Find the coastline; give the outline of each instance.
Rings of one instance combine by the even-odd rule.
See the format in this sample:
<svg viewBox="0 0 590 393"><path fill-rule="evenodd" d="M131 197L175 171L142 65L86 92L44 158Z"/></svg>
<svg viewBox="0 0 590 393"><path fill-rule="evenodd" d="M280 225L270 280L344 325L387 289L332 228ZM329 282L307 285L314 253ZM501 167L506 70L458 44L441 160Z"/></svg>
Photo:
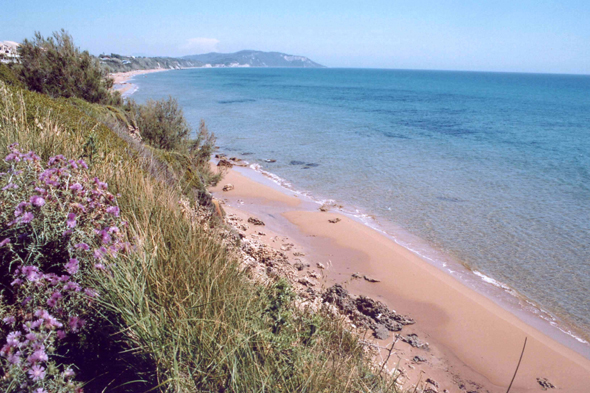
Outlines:
<svg viewBox="0 0 590 393"><path fill-rule="evenodd" d="M130 80L135 77L141 75L152 73L166 71L170 70L161 68L160 69L138 70L129 71L125 72L112 73L108 75L114 80L113 90L121 93L121 95L130 95L134 92L137 87L136 85L131 83Z"/></svg>
<svg viewBox="0 0 590 393"><path fill-rule="evenodd" d="M317 211L317 205L306 202L297 195L265 185L244 174L250 169L240 169L241 174L231 169L221 185L211 190L217 197L226 201L226 210L236 214L250 214L258 217L277 233L286 236L305 251L306 257L314 266L317 261L329 267L321 272L326 286L341 282L354 294L365 294L383 302L392 308L415 319L417 324L409 330L430 343L429 360L425 365L412 365L411 358L421 351L404 344L395 352L405 365L409 381L419 377L421 369L452 391L469 381L473 382L472 391L505 392L516 366L525 337L529 337L527 345L512 391L536 391L542 388L536 378L545 378L562 391L584 392L590 382L590 360L552 339L485 296L475 291L377 231L342 214ZM380 279L379 284L351 279L351 273L358 273ZM221 186L232 183L236 189L226 192L221 191ZM339 218L339 222L332 224L327 220Z"/></svg>

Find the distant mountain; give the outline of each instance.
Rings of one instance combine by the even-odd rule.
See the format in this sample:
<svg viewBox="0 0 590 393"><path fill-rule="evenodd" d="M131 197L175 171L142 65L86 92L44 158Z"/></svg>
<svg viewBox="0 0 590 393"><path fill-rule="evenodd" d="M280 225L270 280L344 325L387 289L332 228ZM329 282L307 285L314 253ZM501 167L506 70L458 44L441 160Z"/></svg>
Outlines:
<svg viewBox="0 0 590 393"><path fill-rule="evenodd" d="M303 56L299 56L276 52L266 52L250 50L245 50L234 53L213 53L185 56L181 59L202 62L204 67L288 67L311 68L323 68L325 67L310 60L309 58Z"/></svg>

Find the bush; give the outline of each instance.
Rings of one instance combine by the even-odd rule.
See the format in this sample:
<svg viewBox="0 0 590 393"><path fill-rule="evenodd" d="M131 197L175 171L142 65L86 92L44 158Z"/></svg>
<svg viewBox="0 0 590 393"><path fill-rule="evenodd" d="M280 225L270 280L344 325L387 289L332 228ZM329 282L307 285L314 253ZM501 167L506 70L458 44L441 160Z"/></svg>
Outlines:
<svg viewBox="0 0 590 393"><path fill-rule="evenodd" d="M137 125L144 140L155 147L167 150L178 150L186 142L191 130L184 116L183 112L176 99L171 97L157 101L150 100L144 105L138 105L133 102L129 104Z"/></svg>
<svg viewBox="0 0 590 393"><path fill-rule="evenodd" d="M8 85L17 87L24 88L24 86L15 73L8 66L4 64L0 64L0 81L2 81Z"/></svg>
<svg viewBox="0 0 590 393"><path fill-rule="evenodd" d="M72 380L75 375L72 365L64 364L64 354L60 347L82 340L88 320L95 318L94 302L99 292L90 284L89 276L108 269L107 259L129 249L129 245L124 239L125 224L120 218L116 198L106 190L107 185L96 178L89 178L84 160L68 160L59 155L50 158L45 170L40 158L33 152L24 154L13 144L6 158L0 176L0 282L4 289L0 317L3 323L0 329L0 368L12 378L0 378L1 391L22 390L76 392L82 385Z"/></svg>
<svg viewBox="0 0 590 393"><path fill-rule="evenodd" d="M20 57L19 76L28 89L54 97L78 97L93 103L100 103L107 104L111 103L121 104L120 94L108 91L113 85L113 81L101 67L98 60L92 57L87 51L81 52L74 44L72 37L63 30L59 32L55 32L52 37L44 38L39 32L35 33L34 39L30 41L26 39L18 49Z"/></svg>

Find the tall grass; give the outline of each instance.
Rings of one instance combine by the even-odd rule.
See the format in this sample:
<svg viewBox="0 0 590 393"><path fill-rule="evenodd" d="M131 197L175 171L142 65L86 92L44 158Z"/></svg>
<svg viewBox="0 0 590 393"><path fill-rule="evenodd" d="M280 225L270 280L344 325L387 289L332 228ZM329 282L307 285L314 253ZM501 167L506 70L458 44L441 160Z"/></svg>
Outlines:
<svg viewBox="0 0 590 393"><path fill-rule="evenodd" d="M337 317L323 312L314 313L294 307L294 296L286 282L280 280L263 287L252 282L240 271L238 258L229 238L224 240L222 232L207 231L191 222L179 205L180 198L189 198L195 207L199 202L193 189L205 186L207 166L189 168L195 178L203 180L198 184L187 182L186 167L191 161L179 162L172 153L164 156L157 150L147 149L116 135L116 126L101 115L92 116L92 107L83 108L71 100L55 100L0 83L0 150L17 141L23 151L34 150L45 160L51 155L62 154L68 157L92 156L89 163L91 172L108 183L110 192L117 193L122 216L129 223L128 232L136 251L115 260L112 275L98 275L93 278L101 293L98 311L104 324L94 337L104 345L103 361L89 353L79 364L81 377L89 381L85 391L147 391L186 392L209 391L252 392L343 392L396 391L393 378L380 373L371 363L371 355Z"/></svg>

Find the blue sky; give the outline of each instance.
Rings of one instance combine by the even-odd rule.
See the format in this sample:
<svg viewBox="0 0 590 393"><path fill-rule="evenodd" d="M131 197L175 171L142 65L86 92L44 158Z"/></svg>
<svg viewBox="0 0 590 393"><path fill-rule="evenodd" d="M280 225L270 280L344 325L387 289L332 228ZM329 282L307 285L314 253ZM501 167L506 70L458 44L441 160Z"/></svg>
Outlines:
<svg viewBox="0 0 590 393"><path fill-rule="evenodd" d="M361 67L568 73L590 74L590 0L574 0L551 1L537 0L427 0L352 1L312 0L283 1L255 0L199 2L195 0L1 0L2 20L0 27L0 40L21 41L39 31L45 35L63 28L72 34L78 46L95 54L110 53L175 56L213 51L226 52L248 49L283 52L308 56L313 60L331 67Z"/></svg>

